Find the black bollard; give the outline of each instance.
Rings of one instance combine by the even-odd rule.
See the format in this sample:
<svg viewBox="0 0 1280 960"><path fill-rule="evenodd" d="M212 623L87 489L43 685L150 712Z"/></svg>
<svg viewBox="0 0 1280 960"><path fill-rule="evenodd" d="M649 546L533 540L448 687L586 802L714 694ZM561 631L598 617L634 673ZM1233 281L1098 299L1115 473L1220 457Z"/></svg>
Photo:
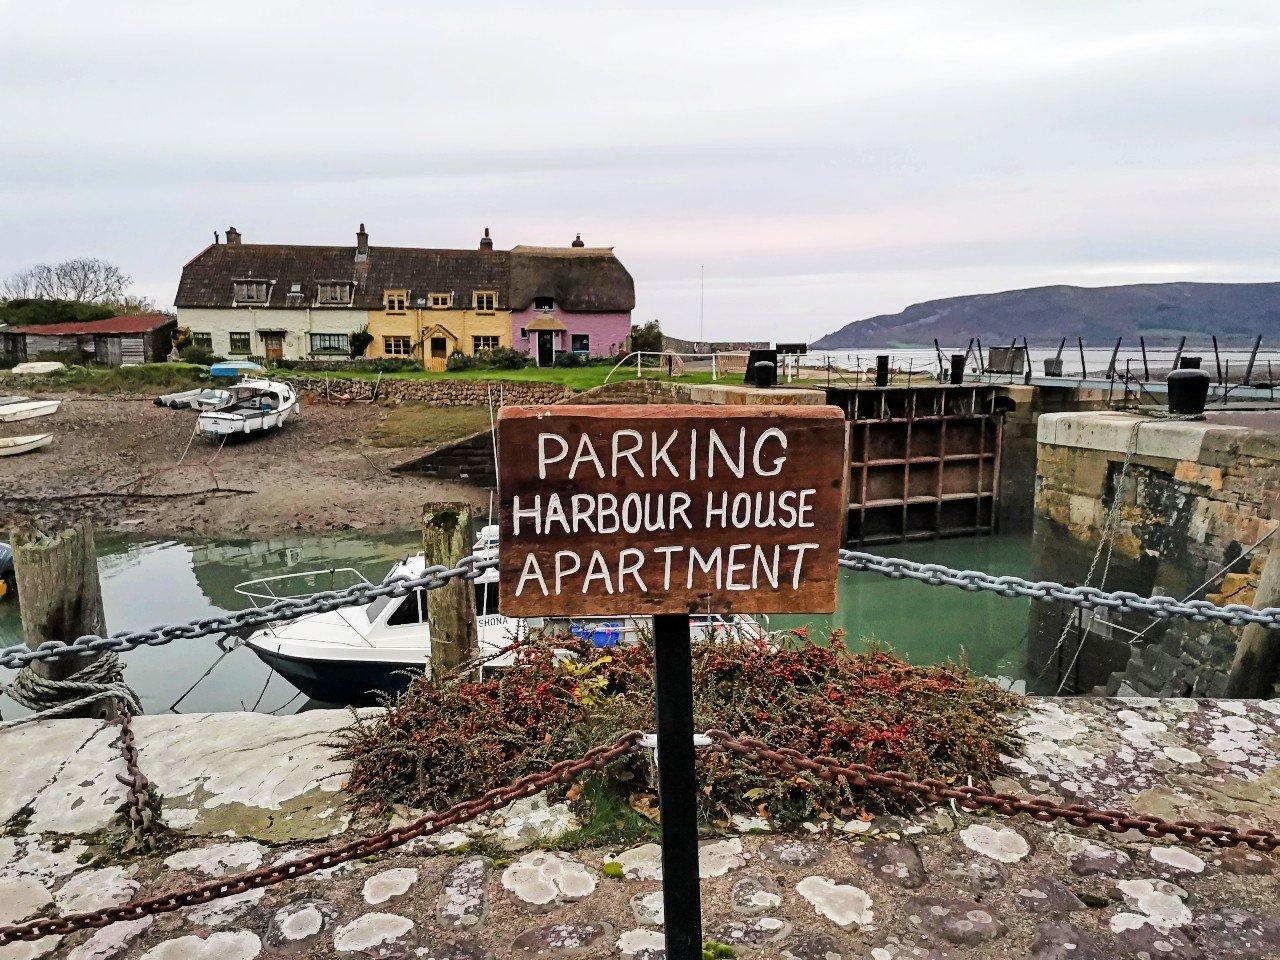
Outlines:
<svg viewBox="0 0 1280 960"><path fill-rule="evenodd" d="M875 387L887 387L889 384L889 365L890 357L887 355L877 355L876 360L876 368Z"/></svg>

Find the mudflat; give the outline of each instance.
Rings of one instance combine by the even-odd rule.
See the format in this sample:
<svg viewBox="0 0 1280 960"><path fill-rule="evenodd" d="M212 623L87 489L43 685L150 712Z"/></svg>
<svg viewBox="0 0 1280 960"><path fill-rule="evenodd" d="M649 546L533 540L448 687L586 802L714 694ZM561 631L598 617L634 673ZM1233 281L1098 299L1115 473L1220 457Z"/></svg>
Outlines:
<svg viewBox="0 0 1280 960"><path fill-rule="evenodd" d="M40 432L53 432L53 444L41 451L0 461L0 531L29 518L47 526L87 514L101 528L155 535L264 536L291 531L324 532L347 529L410 527L418 525L422 504L435 501L463 501L484 506L488 492L466 484L392 472L392 468L425 448L376 446L368 441L384 420L404 412L375 405L332 406L305 402L299 415L278 432L218 443L194 434L196 411L159 408L146 399L118 399L64 393L58 414L38 420ZM15 435L33 423L0 425L0 436Z"/></svg>

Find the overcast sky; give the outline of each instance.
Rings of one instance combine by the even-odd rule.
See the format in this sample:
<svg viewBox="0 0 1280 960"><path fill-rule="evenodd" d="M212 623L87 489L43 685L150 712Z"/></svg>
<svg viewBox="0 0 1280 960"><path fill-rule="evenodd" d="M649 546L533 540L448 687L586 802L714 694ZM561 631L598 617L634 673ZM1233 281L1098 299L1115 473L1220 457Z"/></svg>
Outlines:
<svg viewBox="0 0 1280 960"><path fill-rule="evenodd" d="M357 223L367 222L372 243L469 248L488 224L498 245L568 243L579 230L590 245L612 245L637 279L637 321L658 317L670 334L698 335L700 266L704 266L707 337L802 339L928 298L1052 283L1280 279L1280 3L1182 0L957 2L728 3L470 3L231 0L210 3L0 0L0 276L39 262L84 255L111 259L137 280L135 290L170 306L182 264L231 223L251 242L353 244Z"/></svg>

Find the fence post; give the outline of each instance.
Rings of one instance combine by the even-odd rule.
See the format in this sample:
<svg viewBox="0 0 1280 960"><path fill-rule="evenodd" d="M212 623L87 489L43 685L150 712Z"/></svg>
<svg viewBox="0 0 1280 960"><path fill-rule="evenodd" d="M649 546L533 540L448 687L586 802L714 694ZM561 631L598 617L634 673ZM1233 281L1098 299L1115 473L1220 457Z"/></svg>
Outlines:
<svg viewBox="0 0 1280 960"><path fill-rule="evenodd" d="M711 355L711 369L713 382L718 381L717 372L717 358L714 352Z"/></svg>
<svg viewBox="0 0 1280 960"><path fill-rule="evenodd" d="M432 676L441 677L453 673L463 663L475 655L478 646L473 585L471 581L456 578L443 587L425 591L427 620L430 624ZM423 509L422 526L426 565L453 566L470 552L470 506L458 503L427 504Z"/></svg>
<svg viewBox="0 0 1280 960"><path fill-rule="evenodd" d="M48 641L70 642L84 635L105 635L107 631L97 567L92 524L86 519L52 534L46 534L34 528L15 530L11 536L15 572L25 644L33 650ZM37 677L52 681L66 680L100 658L101 654L87 654L46 661L32 661L28 667ZM117 712L114 701L100 701L77 715L115 718Z"/></svg>
<svg viewBox="0 0 1280 960"><path fill-rule="evenodd" d="M1225 697L1233 698L1269 698L1273 696L1280 660L1280 633L1258 624L1249 624L1244 627L1237 642L1236 652L1230 669ZM1252 606L1257 609L1280 605L1280 539L1271 546L1262 569Z"/></svg>

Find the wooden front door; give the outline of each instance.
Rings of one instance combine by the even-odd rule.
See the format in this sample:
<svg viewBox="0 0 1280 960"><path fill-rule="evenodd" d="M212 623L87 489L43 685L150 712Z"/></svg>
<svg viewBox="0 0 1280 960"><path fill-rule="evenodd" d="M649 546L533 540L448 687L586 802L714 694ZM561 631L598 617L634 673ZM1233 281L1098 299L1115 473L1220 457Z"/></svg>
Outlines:
<svg viewBox="0 0 1280 960"><path fill-rule="evenodd" d="M265 358L268 363L275 363L283 358L283 334L278 332L268 333L263 332L261 336Z"/></svg>
<svg viewBox="0 0 1280 960"><path fill-rule="evenodd" d="M555 358L554 339L554 331L537 331L537 362L539 367L552 366Z"/></svg>

